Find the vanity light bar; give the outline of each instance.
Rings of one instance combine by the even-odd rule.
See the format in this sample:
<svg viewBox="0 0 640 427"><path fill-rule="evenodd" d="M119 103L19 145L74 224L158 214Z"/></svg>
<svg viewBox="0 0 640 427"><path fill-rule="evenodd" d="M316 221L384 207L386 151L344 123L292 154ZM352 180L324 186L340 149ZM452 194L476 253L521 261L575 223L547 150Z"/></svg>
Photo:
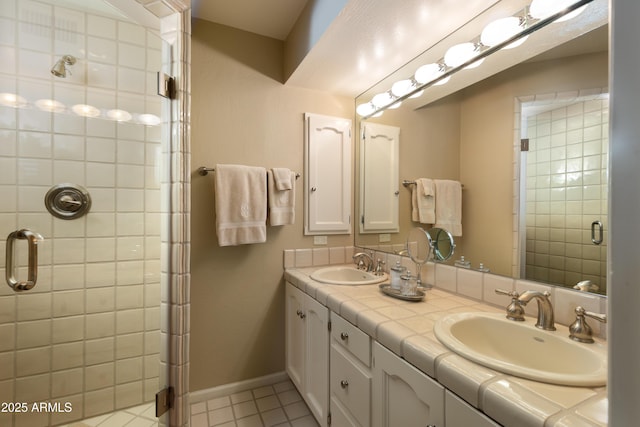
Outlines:
<svg viewBox="0 0 640 427"><path fill-rule="evenodd" d="M498 51L508 46L580 8L592 2L594 0L578 0L578 1L555 13L543 19L538 20L532 24L527 25L530 21L537 19L530 16L529 11L530 5L513 16L519 18L524 17L524 26L523 30L499 43L486 49L482 50L476 55L455 67L446 67L443 57L435 63L445 67L445 72L429 82L420 85L413 76L408 79L417 84L408 92L400 96L395 96L391 90L383 93L389 96L394 97L393 101L383 106L376 106L373 101L359 105L356 110L362 117L362 119L367 119L380 114L390 106L412 97L419 93L425 89L443 82L447 80L454 74L460 71ZM483 45L479 42L480 36L470 42L475 44L477 48L482 49Z"/></svg>

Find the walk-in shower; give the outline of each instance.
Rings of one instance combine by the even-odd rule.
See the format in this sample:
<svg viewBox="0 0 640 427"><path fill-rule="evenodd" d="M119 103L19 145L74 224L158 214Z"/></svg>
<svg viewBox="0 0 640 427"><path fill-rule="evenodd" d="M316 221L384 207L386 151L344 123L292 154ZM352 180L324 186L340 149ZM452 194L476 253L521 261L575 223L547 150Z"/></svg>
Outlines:
<svg viewBox="0 0 640 427"><path fill-rule="evenodd" d="M11 405L0 411L0 426L60 426L141 406L148 407L145 416L161 425L184 426L183 403L186 383L176 384L174 409L157 420L153 403L158 392L171 386L187 360L172 361L169 346L184 355L181 340L174 346L175 328L167 313L175 305L170 289L186 261L172 262L187 239L166 218L178 219L189 212L171 198L180 196L184 165L173 158L186 140L179 131L183 104L157 96L157 72L180 76L183 38L183 12L189 8L178 0L152 14L135 0L118 1L118 10L104 0L4 0L0 4L0 144L0 278L11 278L0 284L0 401ZM83 215L65 215L85 205ZM110 426L120 427L116 416Z"/></svg>

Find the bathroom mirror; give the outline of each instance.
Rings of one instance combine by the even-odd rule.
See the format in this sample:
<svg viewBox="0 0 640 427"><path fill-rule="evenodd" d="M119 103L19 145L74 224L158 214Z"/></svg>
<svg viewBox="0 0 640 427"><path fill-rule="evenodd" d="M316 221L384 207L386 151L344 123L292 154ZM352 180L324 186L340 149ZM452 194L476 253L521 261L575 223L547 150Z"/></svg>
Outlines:
<svg viewBox="0 0 640 427"><path fill-rule="evenodd" d="M367 119L363 123L375 123L400 127L403 142L399 151L400 182L421 177L459 180L463 185L463 236L455 238L456 256L465 256L476 270L481 262L494 274L521 278L521 262L513 243L519 241L519 201L524 195L525 182L519 182L519 135L514 134L520 126L520 103L548 98L555 99L566 95L576 98L595 89L600 90L608 85L608 53L607 2L595 0L587 9L595 7L604 18L587 31L578 31L577 36L567 39L552 37L556 42L542 40L545 48L531 57L525 57L515 49L495 54L518 57L518 61L491 74L487 72L476 77L466 73L474 70L463 70L452 77L450 81L425 98L404 101L398 109L385 111L381 117ZM410 189L401 186L399 197L399 230L397 234L356 233L355 245L396 254L405 245L402 237L418 224L410 220ZM373 95L389 88L393 82L411 75L417 69L419 57L356 99L356 105L371 99ZM506 61L489 57L477 70ZM522 46L544 39L533 33ZM428 58L421 61L431 62L442 56L443 48ZM573 22L563 34L581 25ZM479 34L477 28L470 32ZM447 263L453 263L454 256Z"/></svg>
<svg viewBox="0 0 640 427"><path fill-rule="evenodd" d="M454 254L456 245L455 244L454 239L450 232L441 228L432 228L427 231L431 239L431 244L433 255L433 260L436 262L448 261Z"/></svg>

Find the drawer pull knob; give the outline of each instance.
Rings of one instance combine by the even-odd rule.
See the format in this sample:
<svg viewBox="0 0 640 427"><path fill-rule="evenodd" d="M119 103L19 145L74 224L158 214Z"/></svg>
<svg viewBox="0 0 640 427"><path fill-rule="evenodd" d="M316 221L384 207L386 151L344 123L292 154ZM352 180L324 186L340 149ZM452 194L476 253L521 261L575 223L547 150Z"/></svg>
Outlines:
<svg viewBox="0 0 640 427"><path fill-rule="evenodd" d="M340 335L340 338L344 341L346 341L349 337L348 333L344 332L343 331Z"/></svg>
<svg viewBox="0 0 640 427"><path fill-rule="evenodd" d="M341 380L340 384L341 388L345 389L347 388L349 384L347 380Z"/></svg>

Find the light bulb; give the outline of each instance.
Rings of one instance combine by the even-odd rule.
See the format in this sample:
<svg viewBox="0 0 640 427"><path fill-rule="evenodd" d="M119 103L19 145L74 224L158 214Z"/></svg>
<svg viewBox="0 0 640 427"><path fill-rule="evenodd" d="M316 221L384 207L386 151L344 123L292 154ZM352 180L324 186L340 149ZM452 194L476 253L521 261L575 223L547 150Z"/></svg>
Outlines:
<svg viewBox="0 0 640 427"><path fill-rule="evenodd" d="M391 90L392 94L397 97L401 97L409 93L413 90L414 86L413 81L409 79L405 79L407 80L402 80L397 82L393 84Z"/></svg>
<svg viewBox="0 0 640 427"><path fill-rule="evenodd" d="M85 104L77 104L72 107L72 111L76 114L80 116L89 117L96 117L100 115L100 110L93 106Z"/></svg>
<svg viewBox="0 0 640 427"><path fill-rule="evenodd" d="M520 18L516 17L509 17L496 20L487 25L481 33L480 40L483 45L490 47L497 45L518 34L523 30L521 23ZM519 46L525 41L528 36L526 36L504 47L504 49L510 49Z"/></svg>
<svg viewBox="0 0 640 427"><path fill-rule="evenodd" d="M447 50L444 57L444 61L447 66L454 68L463 64L479 54L479 52L476 48L475 43L467 42L452 46L452 47ZM484 59L481 59L469 65L464 69L469 69L477 67L482 63Z"/></svg>
<svg viewBox="0 0 640 427"><path fill-rule="evenodd" d="M444 72L440 64L435 63L431 63L422 66L416 70L414 77L417 82L421 84L425 84L432 81L441 76Z"/></svg>
<svg viewBox="0 0 640 427"><path fill-rule="evenodd" d="M26 99L20 96L13 93L0 93L0 105L15 108L19 108L23 107L27 105Z"/></svg>
<svg viewBox="0 0 640 427"><path fill-rule="evenodd" d="M131 120L132 116L130 113L124 110L116 109L112 109L107 112L107 117L113 120L121 122Z"/></svg>
<svg viewBox="0 0 640 427"><path fill-rule="evenodd" d="M374 112L377 108L370 102L366 102L368 103L364 103L357 106L356 111L360 116L367 116Z"/></svg>
<svg viewBox="0 0 640 427"><path fill-rule="evenodd" d="M35 104L40 110L59 113L65 111L65 106L58 101L50 99L40 99L35 102Z"/></svg>
<svg viewBox="0 0 640 427"><path fill-rule="evenodd" d="M534 18L541 20L555 14L577 2L577 0L533 0L529 9L529 14ZM555 22L562 22L571 19L575 17L585 10L587 5L585 5L579 8L556 20Z"/></svg>
<svg viewBox="0 0 640 427"><path fill-rule="evenodd" d="M161 122L161 118L153 114L144 113L146 114L140 114L137 118L139 122L145 125L154 126L158 126Z"/></svg>
<svg viewBox="0 0 640 427"><path fill-rule="evenodd" d="M376 95L373 97L372 102L376 107L380 108L385 107L393 102L395 99L390 92L385 92Z"/></svg>

